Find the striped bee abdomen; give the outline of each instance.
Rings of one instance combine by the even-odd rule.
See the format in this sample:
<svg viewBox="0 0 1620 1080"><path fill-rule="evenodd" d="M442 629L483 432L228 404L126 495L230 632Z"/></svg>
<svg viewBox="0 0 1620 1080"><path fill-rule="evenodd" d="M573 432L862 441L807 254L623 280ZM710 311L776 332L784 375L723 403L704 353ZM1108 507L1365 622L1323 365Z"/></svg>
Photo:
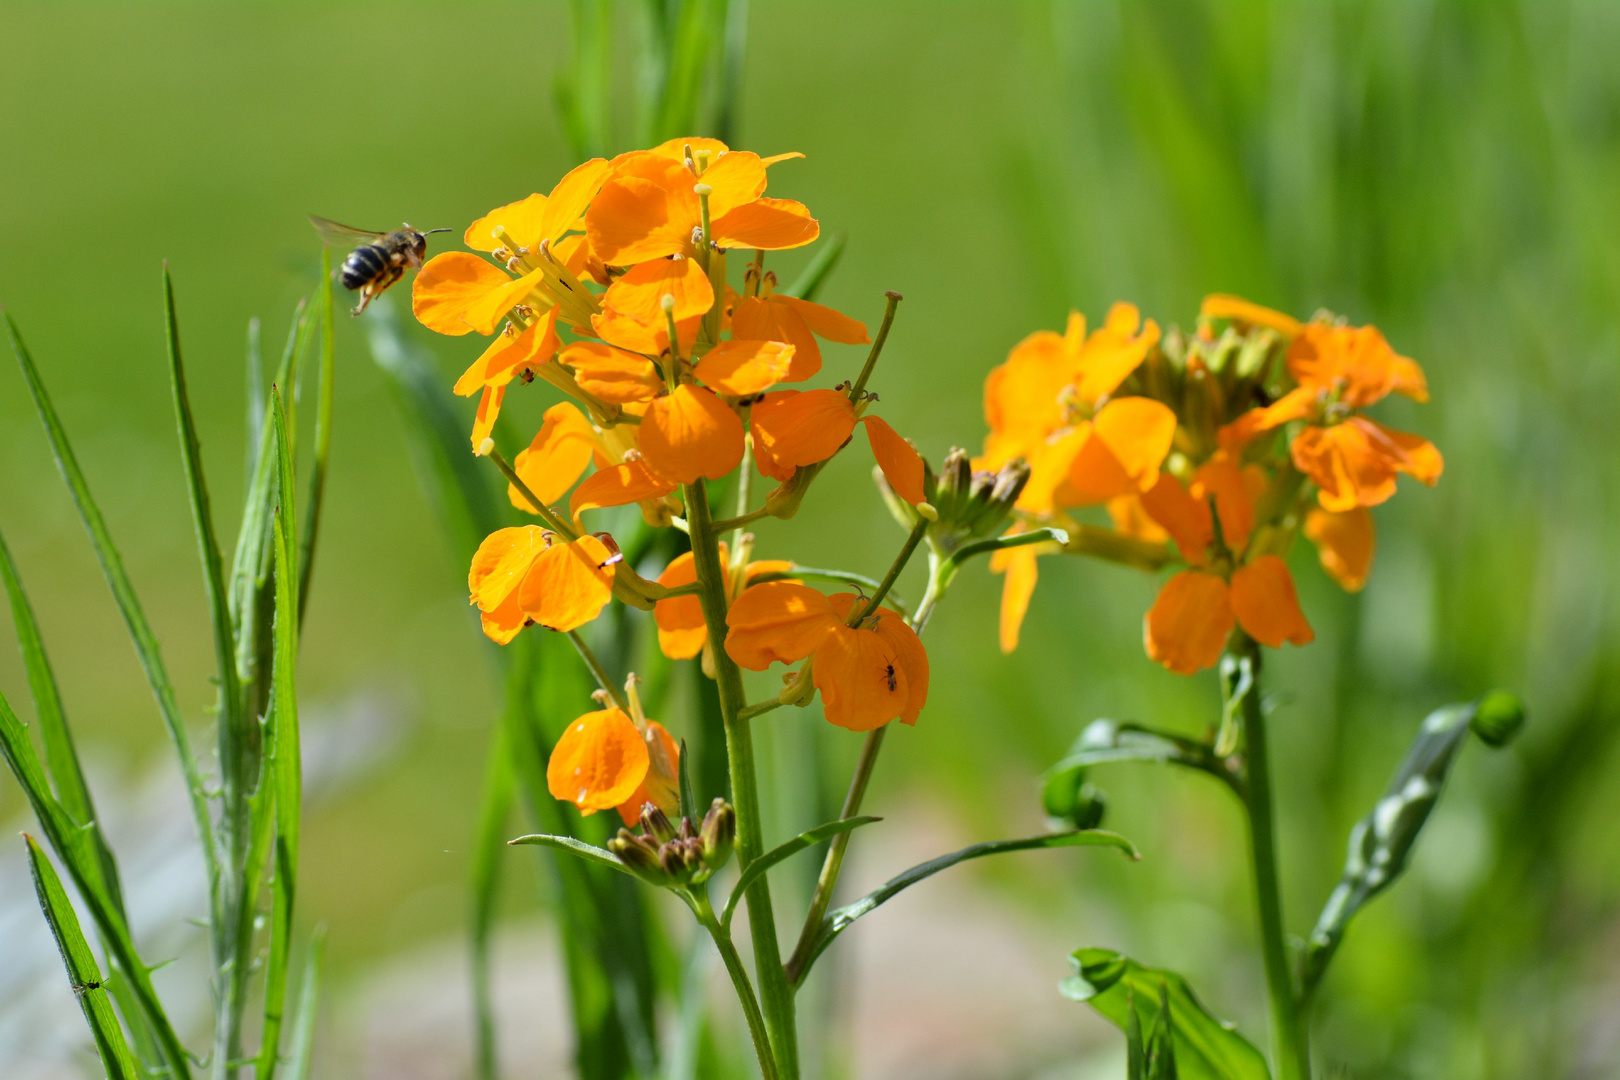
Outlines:
<svg viewBox="0 0 1620 1080"><path fill-rule="evenodd" d="M368 244L354 249L345 260L341 268L341 283L348 290L357 290L387 272L390 267L390 261L386 252L380 245Z"/></svg>

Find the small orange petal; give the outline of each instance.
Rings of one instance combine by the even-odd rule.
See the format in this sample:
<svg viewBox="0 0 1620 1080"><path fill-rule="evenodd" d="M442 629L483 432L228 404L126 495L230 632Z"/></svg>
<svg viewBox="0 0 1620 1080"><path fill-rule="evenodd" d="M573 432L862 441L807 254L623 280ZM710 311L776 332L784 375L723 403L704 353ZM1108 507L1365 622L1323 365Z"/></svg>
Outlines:
<svg viewBox="0 0 1620 1080"><path fill-rule="evenodd" d="M1191 496L1203 502L1212 497L1221 526L1223 541L1232 552L1239 555L1246 549L1254 523L1254 505L1244 471L1228 458L1218 457L1201 465L1195 474Z"/></svg>
<svg viewBox="0 0 1620 1080"><path fill-rule="evenodd" d="M706 152L712 161L729 152L728 145L716 138L689 136L672 138L648 151L631 153L645 153L669 159L678 162L684 161L688 150L694 155Z"/></svg>
<svg viewBox="0 0 1620 1080"><path fill-rule="evenodd" d="M726 653L742 667L756 671L765 670L772 662L793 663L810 655L830 632L842 624L827 597L818 591L793 582L774 581L748 587L730 608L727 617L728 633L725 643Z"/></svg>
<svg viewBox="0 0 1620 1080"><path fill-rule="evenodd" d="M475 415L475 421L471 435L471 442L475 452L481 447L485 439L491 436L507 389L505 385L493 386L485 385Z"/></svg>
<svg viewBox="0 0 1620 1080"><path fill-rule="evenodd" d="M486 613L495 611L516 593L533 560L546 546L544 529L532 525L499 529L485 538L473 556L469 570L468 585L472 603Z"/></svg>
<svg viewBox="0 0 1620 1080"><path fill-rule="evenodd" d="M926 651L916 633L899 613L889 608L881 606L863 622L862 632L875 632L893 650L899 670L905 677L906 701L897 719L904 723L914 725L927 698L930 678L930 667ZM835 613L846 624L857 603L863 611L867 601L850 592L827 597Z"/></svg>
<svg viewBox="0 0 1620 1080"><path fill-rule="evenodd" d="M592 330L598 337L616 347L633 352L656 355L667 351L669 347L667 324L661 319L655 323L649 324L610 309L592 317ZM681 351L688 352L695 341L702 324L702 316L693 316L677 323L677 332Z"/></svg>
<svg viewBox="0 0 1620 1080"><path fill-rule="evenodd" d="M720 343L703 356L693 370L694 377L718 392L733 396L746 396L762 392L785 378L789 373L795 352L795 346L780 341L736 339Z"/></svg>
<svg viewBox="0 0 1620 1080"><path fill-rule="evenodd" d="M736 413L711 391L686 384L648 404L639 429L639 444L646 466L659 476L681 484L693 483L700 478L717 479L727 474L740 463L744 449L744 434L742 424Z"/></svg>
<svg viewBox="0 0 1620 1080"><path fill-rule="evenodd" d="M1314 506L1308 510L1302 532L1316 545L1320 561L1324 569L1341 587L1350 592L1360 591L1365 585L1374 555L1376 543L1374 524L1370 512L1359 506L1336 514Z"/></svg>
<svg viewBox="0 0 1620 1080"><path fill-rule="evenodd" d="M605 159L595 158L576 166L559 181L546 202L536 238L556 243L570 229L581 227L580 218L605 181L611 169ZM525 242L524 247L533 247L530 243Z"/></svg>
<svg viewBox="0 0 1620 1080"><path fill-rule="evenodd" d="M1072 505L1096 505L1125 494L1150 490L1157 482L1161 465L1169 452L1176 428L1176 414L1160 402L1138 396L1110 400L1093 419L1091 436L1076 454L1058 499Z"/></svg>
<svg viewBox="0 0 1620 1080"><path fill-rule="evenodd" d="M1295 420L1304 419L1316 414L1320 406L1320 395L1317 390L1307 387L1297 387L1268 406L1250 409L1219 429L1218 436L1220 447L1232 451L1240 450L1259 435Z"/></svg>
<svg viewBox="0 0 1620 1080"><path fill-rule="evenodd" d="M1360 427L1367 436L1369 444L1386 457L1397 471L1404 472L1430 487L1436 484L1444 468L1443 457L1433 444L1419 436L1391 429L1363 417L1354 417L1347 423Z"/></svg>
<svg viewBox="0 0 1620 1080"><path fill-rule="evenodd" d="M762 195L766 186L766 169L758 155L748 151L729 151L713 161L694 182L710 186L709 207L712 220L720 219L737 207L754 201Z"/></svg>
<svg viewBox="0 0 1620 1080"><path fill-rule="evenodd" d="M874 415L862 417L873 455L893 491L907 502L915 505L924 501L924 461L914 447L881 418Z"/></svg>
<svg viewBox="0 0 1620 1080"><path fill-rule="evenodd" d="M847 344L869 344L867 328L865 324L830 307L795 297L782 294L772 294L765 298L769 303L788 308L797 314L817 337L830 341Z"/></svg>
<svg viewBox="0 0 1620 1080"><path fill-rule="evenodd" d="M1174 575L1166 582L1144 620L1144 644L1149 657L1177 674L1190 675L1215 664L1219 658L1234 623L1228 585L1222 578L1194 570L1187 570Z"/></svg>
<svg viewBox="0 0 1620 1080"><path fill-rule="evenodd" d="M500 323L514 307L528 298L531 293L543 284L544 272L538 270L490 290L466 303L461 313L462 320L479 334L492 334Z"/></svg>
<svg viewBox="0 0 1620 1080"><path fill-rule="evenodd" d="M599 342L579 342L564 349L558 359L572 369L580 388L605 403L621 405L650 400L665 388L653 363L642 356Z"/></svg>
<svg viewBox="0 0 1620 1080"><path fill-rule="evenodd" d="M1105 506L1115 531L1124 535L1152 543L1159 543L1169 538L1169 533L1148 514L1143 504L1141 495L1133 494L1111 499ZM1165 479L1162 473L1158 484L1163 484Z"/></svg>
<svg viewBox="0 0 1620 1080"><path fill-rule="evenodd" d="M640 818L643 807L649 802L673 817L679 808L678 772L679 768L679 747L668 731L656 720L648 720L642 736L649 753L649 767L642 783L626 801L616 808L626 827L634 826Z"/></svg>
<svg viewBox="0 0 1620 1080"><path fill-rule="evenodd" d="M614 313L626 315L647 326L664 327L666 319L661 300L666 295L673 296L675 304L673 314L677 322L706 313L714 304L713 287L701 266L691 259L659 259L634 266L611 286L601 298L604 308Z"/></svg>
<svg viewBox="0 0 1620 1080"><path fill-rule="evenodd" d="M541 223L547 201L546 196L536 193L522 200L499 207L473 222L464 232L464 242L467 247L488 253L507 244L496 237L494 229L500 227L521 246L528 247L536 242L542 234Z"/></svg>
<svg viewBox="0 0 1620 1080"><path fill-rule="evenodd" d="M1252 638L1268 647L1277 648L1285 641L1303 646L1314 640L1314 634L1300 608L1294 584L1286 564L1279 556L1266 554L1239 568L1233 573L1230 592L1230 605L1239 623Z"/></svg>
<svg viewBox="0 0 1620 1080"><path fill-rule="evenodd" d="M513 463L514 469L527 486L543 502L549 505L575 484L591 460L597 444L595 430L575 406L568 402L562 402L546 410L541 428L529 446L518 454ZM515 485L508 484L508 496L515 508L530 513L537 512Z"/></svg>
<svg viewBox="0 0 1620 1080"><path fill-rule="evenodd" d="M653 612L661 651L670 659L689 659L699 654L707 640L707 630L700 599L695 594L656 601ZM657 580L660 585L673 589L696 582L695 560L690 551L673 559ZM724 544L721 559L725 561Z"/></svg>
<svg viewBox="0 0 1620 1080"><path fill-rule="evenodd" d="M1116 303L1110 310L1104 325L1087 339L1078 351L1074 394L1080 401L1093 402L1113 392L1141 363L1160 337L1160 329L1152 319L1143 324L1136 306L1126 303Z"/></svg>
<svg viewBox="0 0 1620 1080"><path fill-rule="evenodd" d="M488 349L482 358L484 367L482 377L485 385L504 386L524 371L534 372L553 359L562 344L555 330L557 309L551 309L512 339L509 346L500 350ZM502 340L504 334L495 340Z"/></svg>
<svg viewBox="0 0 1620 1080"><path fill-rule="evenodd" d="M513 280L509 274L480 257L466 252L445 252L433 257L419 271L412 285L412 312L424 326L441 334L460 336L473 332L475 326L465 318L469 309L492 293L510 285Z"/></svg>
<svg viewBox="0 0 1620 1080"><path fill-rule="evenodd" d="M762 474L780 481L789 480L795 468L826 461L850 438L856 421L855 408L846 395L836 390L821 389L803 392L791 390L772 392L751 407L750 420L757 463Z"/></svg>
<svg viewBox="0 0 1620 1080"><path fill-rule="evenodd" d="M649 764L648 749L634 723L621 709L611 708L582 715L569 725L553 748L547 767L548 788L553 797L573 804L585 814L616 807L627 800L647 776Z"/></svg>
<svg viewBox="0 0 1620 1080"><path fill-rule="evenodd" d="M672 482L654 475L641 460L628 460L620 465L601 468L577 488L570 500L569 508L571 516L577 525L583 512L592 509L625 505L643 500L659 498L672 492L676 485Z"/></svg>
<svg viewBox="0 0 1620 1080"><path fill-rule="evenodd" d="M557 538L535 557L519 588L519 601L527 617L541 626L562 632L573 630L593 620L607 604L612 594L613 564L616 560L602 541L593 535L586 535L566 544Z"/></svg>
<svg viewBox="0 0 1620 1080"><path fill-rule="evenodd" d="M1027 459L1032 472L1016 504L1016 509L1035 514L1050 512L1057 505L1059 488L1065 488L1076 458L1091 439L1091 424L1086 422L1049 441L1043 440L1028 448ZM974 468L981 471L990 467L982 461L974 461Z"/></svg>
<svg viewBox="0 0 1620 1080"><path fill-rule="evenodd" d="M1301 323L1291 316L1232 295L1224 294L1210 294L1204 298L1200 311L1201 319L1224 319L1272 330L1286 339L1294 337L1301 329Z"/></svg>
<svg viewBox="0 0 1620 1080"><path fill-rule="evenodd" d="M1208 561L1208 549L1214 540L1213 516L1207 503L1193 497L1179 479L1164 471L1154 487L1140 496L1142 507L1155 522L1166 530L1175 541L1184 558L1191 566L1202 566Z"/></svg>
<svg viewBox="0 0 1620 1080"><path fill-rule="evenodd" d="M783 304L773 302L774 297L750 297L737 302L732 315L732 331L735 338L786 342L794 346L792 362L783 381L797 382L810 378L821 370L822 356L814 334L797 311Z"/></svg>
<svg viewBox="0 0 1620 1080"><path fill-rule="evenodd" d="M1022 624L1038 580L1037 545L1026 545L994 552L990 567L993 572L1005 573L999 613L999 644L1003 654L1009 654L1017 649Z"/></svg>
<svg viewBox="0 0 1620 1080"><path fill-rule="evenodd" d="M1348 510L1357 506L1369 507L1381 504L1393 495L1396 489L1396 464L1370 436L1363 424L1352 421L1328 427L1306 426L1291 443L1291 456L1296 466L1318 485L1318 502L1325 509L1336 512Z"/></svg>
<svg viewBox="0 0 1620 1080"><path fill-rule="evenodd" d="M873 730L901 716L909 702L909 678L892 645L875 631L849 628L838 622L815 649L811 679L821 695L824 716L831 724L855 731Z"/></svg>
<svg viewBox="0 0 1620 1080"><path fill-rule="evenodd" d="M984 414L992 435L987 439L984 457L974 463L974 468L993 470L1019 456L1033 461L1039 448L1066 423L1066 411L1059 399L1075 378L1075 351L1066 338L1050 331L1039 331L1025 338L1011 350L1006 361L994 368L986 378L984 390Z"/></svg>
<svg viewBox="0 0 1620 1080"><path fill-rule="evenodd" d="M752 248L762 250L781 250L794 248L811 243L819 236L819 224L804 205L796 201L770 198L761 198L737 207L712 222L713 242L723 248Z"/></svg>
<svg viewBox="0 0 1620 1080"><path fill-rule="evenodd" d="M592 250L608 265L623 266L686 252L691 244L692 228L701 225L697 197L691 192L692 176L680 163L657 160L620 165L615 176L604 183L586 213L586 234Z"/></svg>

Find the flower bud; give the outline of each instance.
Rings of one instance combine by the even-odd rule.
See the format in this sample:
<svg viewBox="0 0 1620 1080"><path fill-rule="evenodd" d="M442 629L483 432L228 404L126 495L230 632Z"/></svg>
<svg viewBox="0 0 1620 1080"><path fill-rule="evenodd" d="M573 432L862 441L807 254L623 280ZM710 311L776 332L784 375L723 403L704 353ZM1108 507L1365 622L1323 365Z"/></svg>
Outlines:
<svg viewBox="0 0 1620 1080"><path fill-rule="evenodd" d="M676 837L676 831L665 812L651 802L644 804L640 818L640 824L645 834L654 838L660 843L666 843Z"/></svg>
<svg viewBox="0 0 1620 1080"><path fill-rule="evenodd" d="M1512 741L1523 727L1526 719L1526 712L1523 702L1516 695L1503 691L1494 691L1487 694L1476 703L1470 727L1478 737L1492 747L1501 747Z"/></svg>
<svg viewBox="0 0 1620 1080"><path fill-rule="evenodd" d="M729 860L734 846L736 819L734 808L723 799L716 798L704 818L699 836L704 864L710 874L723 867Z"/></svg>
<svg viewBox="0 0 1620 1080"><path fill-rule="evenodd" d="M607 842L607 848L638 876L651 883L659 885L668 884L661 866L658 848L649 837L637 836L622 827L617 836Z"/></svg>

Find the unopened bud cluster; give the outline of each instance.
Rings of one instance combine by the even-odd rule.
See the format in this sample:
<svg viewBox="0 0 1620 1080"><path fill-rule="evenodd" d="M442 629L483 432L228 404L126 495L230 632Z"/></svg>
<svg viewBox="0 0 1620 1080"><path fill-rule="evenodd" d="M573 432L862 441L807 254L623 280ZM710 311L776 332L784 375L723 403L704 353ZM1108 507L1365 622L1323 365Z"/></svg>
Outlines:
<svg viewBox="0 0 1620 1080"><path fill-rule="evenodd" d="M694 828L691 819L683 816L678 826L674 825L663 811L651 803L645 805L640 820L641 834L622 828L607 844L608 849L640 877L654 884L667 887L702 883L726 864L732 852L735 835L735 811L729 803L717 797L698 828Z"/></svg>
<svg viewBox="0 0 1620 1080"><path fill-rule="evenodd" d="M1030 477L1030 467L1022 460L1013 461L994 471L975 471L966 450L954 447L944 460L937 475L925 459L923 485L926 501L936 515L929 526L928 537L931 547L946 556L968 541L994 536L1001 531ZM887 504L898 521L909 530L918 521L918 510L896 495L882 474L878 471L874 476Z"/></svg>

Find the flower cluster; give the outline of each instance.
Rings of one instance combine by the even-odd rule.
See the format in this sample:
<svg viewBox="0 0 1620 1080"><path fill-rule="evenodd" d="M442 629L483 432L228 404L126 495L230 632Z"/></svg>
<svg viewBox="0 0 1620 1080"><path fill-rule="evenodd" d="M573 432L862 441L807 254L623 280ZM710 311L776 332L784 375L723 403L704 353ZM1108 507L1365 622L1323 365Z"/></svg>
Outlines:
<svg viewBox="0 0 1620 1080"><path fill-rule="evenodd" d="M822 343L869 344L866 325L829 307L784 292L764 265L765 252L801 247L817 239L820 226L801 202L765 196L768 169L799 154L763 158L710 139L690 138L577 166L550 190L492 210L465 230L466 252L441 253L422 267L413 287L413 311L424 325L445 335L492 334L491 343L455 384L456 394L479 397L471 443L507 470L512 503L544 523L499 530L486 538L471 563L468 588L488 637L504 645L530 624L569 633L596 618L613 597L654 612L661 648L672 659L703 655L712 677L715 645L745 668L808 661L789 681L801 702L819 690L830 722L865 731L897 718L913 723L928 691L927 659L915 635L894 612L848 594L826 596L786 576L787 561L750 561L752 538L742 533L729 548L712 540L705 482L755 471L779 485L758 512L742 507L724 531L766 514L791 517L816 473L862 425L891 488L914 505L923 501L924 465L914 449L869 408L877 399L864 390L872 361L858 379L829 388L801 388L823 368ZM672 812L677 751L660 725L615 705L579 717L558 745L549 770L552 792L587 813L616 806L629 824L646 801ZM681 528L699 545L698 518L722 580L705 582L699 552L681 555L652 583L625 565L610 534L589 532L583 517L594 510L636 503L650 526ZM509 388L539 379L564 392L528 446L507 466L493 443L496 421ZM717 622L699 597L706 588L723 599L724 643L709 641ZM737 292L728 280L727 255L738 248L753 251Z"/></svg>
<svg viewBox="0 0 1620 1080"><path fill-rule="evenodd" d="M1206 297L1195 333L1163 332L1129 304L1116 304L1103 326L1088 334L1084 318L1072 313L1065 333L1037 332L1018 344L985 381L985 410L990 432L975 467L987 470L1021 458L1029 464L1030 478L1018 499L1015 532L1053 524L1069 530L1069 544L1033 544L997 552L991 567L1005 574L1001 620L1002 648L1011 652L1036 583L1038 556L1062 550L1095 554L1154 568L1178 561L1185 566L1164 584L1144 621L1145 648L1154 661L1185 675L1215 665L1235 626L1270 648L1313 640L1284 559L1298 531L1315 543L1323 567L1347 591L1365 584L1374 551L1374 527L1368 510L1393 496L1400 472L1433 486L1444 467L1439 451L1422 437L1386 428L1363 412L1392 393L1426 402L1426 381L1417 363L1397 354L1375 327L1353 327L1321 314L1307 323L1232 296ZM1076 515L1089 507L1103 507L1109 526L1084 524Z"/></svg>

